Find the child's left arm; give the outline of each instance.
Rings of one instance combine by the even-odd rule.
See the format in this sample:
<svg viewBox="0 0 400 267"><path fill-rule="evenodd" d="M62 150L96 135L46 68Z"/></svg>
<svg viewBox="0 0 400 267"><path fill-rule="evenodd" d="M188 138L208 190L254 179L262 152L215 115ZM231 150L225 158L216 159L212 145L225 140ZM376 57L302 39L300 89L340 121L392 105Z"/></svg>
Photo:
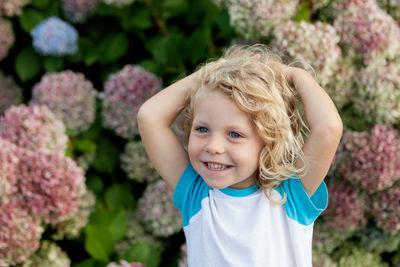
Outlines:
<svg viewBox="0 0 400 267"><path fill-rule="evenodd" d="M286 78L296 89L299 94L304 105L306 118L311 132L302 149L307 161L308 168L300 180L310 198L323 180L328 171L340 141L343 129L343 124L336 108L333 102L326 92L325 92L308 72L302 69L292 67L288 67L285 72ZM301 167L304 163L301 159L297 159L295 163L296 167Z"/></svg>

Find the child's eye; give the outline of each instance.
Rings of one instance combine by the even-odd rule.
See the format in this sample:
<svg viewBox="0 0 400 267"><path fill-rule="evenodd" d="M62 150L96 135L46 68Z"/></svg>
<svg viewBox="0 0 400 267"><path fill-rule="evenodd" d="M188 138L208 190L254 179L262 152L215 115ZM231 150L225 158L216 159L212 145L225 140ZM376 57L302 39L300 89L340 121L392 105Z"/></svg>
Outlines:
<svg viewBox="0 0 400 267"><path fill-rule="evenodd" d="M240 138L241 136L239 133L235 132L233 132L233 131L229 133L229 136L233 138Z"/></svg>
<svg viewBox="0 0 400 267"><path fill-rule="evenodd" d="M208 131L209 130L205 127L197 127L196 130L197 131L201 133L207 133Z"/></svg>

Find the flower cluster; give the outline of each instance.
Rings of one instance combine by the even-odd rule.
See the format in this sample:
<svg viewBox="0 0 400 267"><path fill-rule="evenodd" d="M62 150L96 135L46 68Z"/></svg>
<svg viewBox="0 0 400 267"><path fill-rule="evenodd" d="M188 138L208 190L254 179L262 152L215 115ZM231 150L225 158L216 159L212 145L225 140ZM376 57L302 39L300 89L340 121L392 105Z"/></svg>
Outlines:
<svg viewBox="0 0 400 267"><path fill-rule="evenodd" d="M20 15L23 7L32 1L30 0L1 0L0 3L0 16L9 16Z"/></svg>
<svg viewBox="0 0 400 267"><path fill-rule="evenodd" d="M289 21L276 27L274 31L275 38L271 45L273 50L284 51L291 61L299 61L306 64L311 64L318 74L317 78L321 85L324 86L328 84L332 76L336 73L338 62L341 56L341 51L338 45L339 41L339 37L333 27L326 23L318 22L313 24L302 21L299 23Z"/></svg>
<svg viewBox="0 0 400 267"><path fill-rule="evenodd" d="M4 75L0 70L0 115L2 115L6 109L10 107L11 105L15 105L21 103L23 98L22 93L22 89L16 84L14 80L11 76L8 76Z"/></svg>
<svg viewBox="0 0 400 267"><path fill-rule="evenodd" d="M364 56L367 61L378 56L393 56L400 47L400 28L393 18L379 8L375 0L341 0L334 4L337 13L334 26L341 38L341 43L349 50L354 50Z"/></svg>
<svg viewBox="0 0 400 267"><path fill-rule="evenodd" d="M385 231L394 234L399 234L400 232L400 186L396 186L389 189L385 191L380 192L376 194L371 197L371 203L372 209L371 211L377 223L377 225Z"/></svg>
<svg viewBox="0 0 400 267"><path fill-rule="evenodd" d="M97 91L93 87L92 83L86 79L82 73L75 73L68 70L57 73L48 74L44 75L39 83L35 85L32 91L32 99L30 103L46 105L53 113L57 118L62 120L66 126L73 134L77 134L88 129L95 119Z"/></svg>
<svg viewBox="0 0 400 267"><path fill-rule="evenodd" d="M214 2L218 5L223 6L227 9L230 16L230 23L236 30L240 34L246 39L257 40L268 37L272 28L282 22L291 18L295 13L299 1L297 0L241 0L219 0Z"/></svg>
<svg viewBox="0 0 400 267"><path fill-rule="evenodd" d="M79 236L83 227L87 224L89 216L94 209L95 201L96 201L95 196L90 190L88 190L80 196L78 210L70 216L65 220L60 221L52 227L57 231L51 236L56 240L60 240L65 237L69 239L75 238Z"/></svg>
<svg viewBox="0 0 400 267"><path fill-rule="evenodd" d="M38 219L30 216L26 210L21 209L20 204L14 199L9 200L11 201L5 202L0 200L0 266L8 266L23 262L28 258L30 254L37 250L39 246L39 241L43 230Z"/></svg>
<svg viewBox="0 0 400 267"><path fill-rule="evenodd" d="M114 5L120 7L127 5L128 5L134 2L136 0L103 0L103 2L110 5Z"/></svg>
<svg viewBox="0 0 400 267"><path fill-rule="evenodd" d="M132 262L130 263L124 260L121 260L119 264L114 262L109 263L106 267L145 267L145 264L138 262Z"/></svg>
<svg viewBox="0 0 400 267"><path fill-rule="evenodd" d="M313 249L312 254L312 266L315 267L337 267L337 264L333 262L333 261L329 256L329 255L322 250L317 249Z"/></svg>
<svg viewBox="0 0 400 267"><path fill-rule="evenodd" d="M13 45L15 41L15 37L12 25L9 21L0 17L0 61L7 57L9 50Z"/></svg>
<svg viewBox="0 0 400 267"><path fill-rule="evenodd" d="M36 266L45 267L70 267L70 260L67 254L61 250L61 248L56 244L52 242L46 240L42 242L42 243L38 251L31 255L20 267L38 267Z"/></svg>
<svg viewBox="0 0 400 267"><path fill-rule="evenodd" d="M78 50L77 40L78 42L78 33L73 26L68 23L63 21L56 17L51 17L44 20L34 27L31 33L33 41L33 45L36 51L44 55L62 56L66 55L73 54Z"/></svg>
<svg viewBox="0 0 400 267"><path fill-rule="evenodd" d="M126 144L124 151L121 155L121 168L126 172L128 177L133 180L139 182L153 182L159 179L159 177L153 166L147 156L144 146L141 142L131 141Z"/></svg>
<svg viewBox="0 0 400 267"><path fill-rule="evenodd" d="M338 61L336 67L335 73L329 78L327 84L323 86L327 92L334 102L337 108L341 108L348 103L354 94L354 80L358 72L356 66L351 61L348 57L341 57Z"/></svg>
<svg viewBox="0 0 400 267"><path fill-rule="evenodd" d="M1 146L0 153L0 201L4 200L5 202L8 198L8 196L16 192L16 186L17 180L16 173L16 166L19 161L18 153L17 151L17 147L13 144L2 138L0 138L0 148Z"/></svg>
<svg viewBox="0 0 400 267"><path fill-rule="evenodd" d="M368 123L384 123L393 124L400 121L400 89L400 69L399 56L395 60L387 60L384 58L377 58L371 62L363 69L361 69L356 77L356 93L352 99L355 111L363 115Z"/></svg>
<svg viewBox="0 0 400 267"><path fill-rule="evenodd" d="M137 243L141 243L143 242L147 243L158 251L161 252L163 248L161 242L159 241L151 235L145 232L145 230L141 224L137 220L135 211L127 211L127 231L125 235L123 240L118 241L115 245L115 251L121 256L133 245Z"/></svg>
<svg viewBox="0 0 400 267"><path fill-rule="evenodd" d="M63 123L56 118L46 106L32 105L34 106L26 106L22 103L19 107L13 106L6 110L4 116L0 118L0 136L22 148L34 151L40 149L63 153L67 146L68 138L65 132L65 127Z"/></svg>
<svg viewBox="0 0 400 267"><path fill-rule="evenodd" d="M138 203L138 219L144 223L145 228L156 236L165 237L178 232L182 227L182 218L178 209L172 205L173 192L163 180L159 181L148 185Z"/></svg>
<svg viewBox="0 0 400 267"><path fill-rule="evenodd" d="M20 205L30 211L34 215L38 216L46 222L54 224L65 220L69 218L78 211L79 201L86 190L83 171L78 167L74 161L58 153L38 150L34 152L25 150L21 157L16 171L18 180L17 185Z"/></svg>
<svg viewBox="0 0 400 267"><path fill-rule="evenodd" d="M364 249L354 246L354 244L347 244L342 247L340 252L338 254L342 251L341 256L338 262L338 266L355 267L364 266L385 267L389 266L387 264L382 262L379 254L372 252L370 252Z"/></svg>
<svg viewBox="0 0 400 267"><path fill-rule="evenodd" d="M86 1L78 0L63 0L62 3L63 11L66 18L74 23L84 23L88 17L92 14L96 7L99 1L100 0L84 0Z"/></svg>
<svg viewBox="0 0 400 267"><path fill-rule="evenodd" d="M330 186L329 199L329 205L327 209L323 214L326 222L331 228L342 233L354 231L362 228L365 224L367 220L365 214L366 199L352 186L345 180L337 182L335 186Z"/></svg>
<svg viewBox="0 0 400 267"><path fill-rule="evenodd" d="M343 136L343 147L344 159L340 164L339 171L343 177L352 183L366 190L370 193L374 193L383 190L392 186L394 182L400 178L400 138L396 130L389 126L383 125L376 125L371 131L371 133L365 132L360 132L346 131Z"/></svg>
<svg viewBox="0 0 400 267"><path fill-rule="evenodd" d="M138 131L136 123L137 112L141 104L155 93L161 88L161 82L157 77L138 66L126 65L122 70L115 74L111 75L104 85L103 104L103 111L102 113L104 126L113 129L119 136L126 138L132 138Z"/></svg>

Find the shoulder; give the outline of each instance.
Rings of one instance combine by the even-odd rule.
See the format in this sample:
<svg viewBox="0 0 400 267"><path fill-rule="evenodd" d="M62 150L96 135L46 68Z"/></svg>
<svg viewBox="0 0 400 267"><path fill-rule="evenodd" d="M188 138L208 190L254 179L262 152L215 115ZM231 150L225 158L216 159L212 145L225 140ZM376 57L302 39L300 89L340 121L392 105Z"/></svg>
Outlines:
<svg viewBox="0 0 400 267"><path fill-rule="evenodd" d="M323 181L311 197L309 197L296 173L290 178L283 181L276 189L282 197L286 194L287 199L284 204L286 211L288 217L304 225L309 225L313 223L323 211L327 208L328 202L328 191L325 182Z"/></svg>

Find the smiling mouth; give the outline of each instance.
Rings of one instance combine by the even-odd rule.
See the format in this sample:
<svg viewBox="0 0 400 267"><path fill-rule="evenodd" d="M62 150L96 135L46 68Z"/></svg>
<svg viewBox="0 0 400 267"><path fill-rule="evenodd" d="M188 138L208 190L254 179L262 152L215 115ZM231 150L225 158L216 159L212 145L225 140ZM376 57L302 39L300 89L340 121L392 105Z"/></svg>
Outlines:
<svg viewBox="0 0 400 267"><path fill-rule="evenodd" d="M233 166L228 165L218 164L219 163L204 162L204 164L208 169L216 171L220 171L228 169L229 169Z"/></svg>

